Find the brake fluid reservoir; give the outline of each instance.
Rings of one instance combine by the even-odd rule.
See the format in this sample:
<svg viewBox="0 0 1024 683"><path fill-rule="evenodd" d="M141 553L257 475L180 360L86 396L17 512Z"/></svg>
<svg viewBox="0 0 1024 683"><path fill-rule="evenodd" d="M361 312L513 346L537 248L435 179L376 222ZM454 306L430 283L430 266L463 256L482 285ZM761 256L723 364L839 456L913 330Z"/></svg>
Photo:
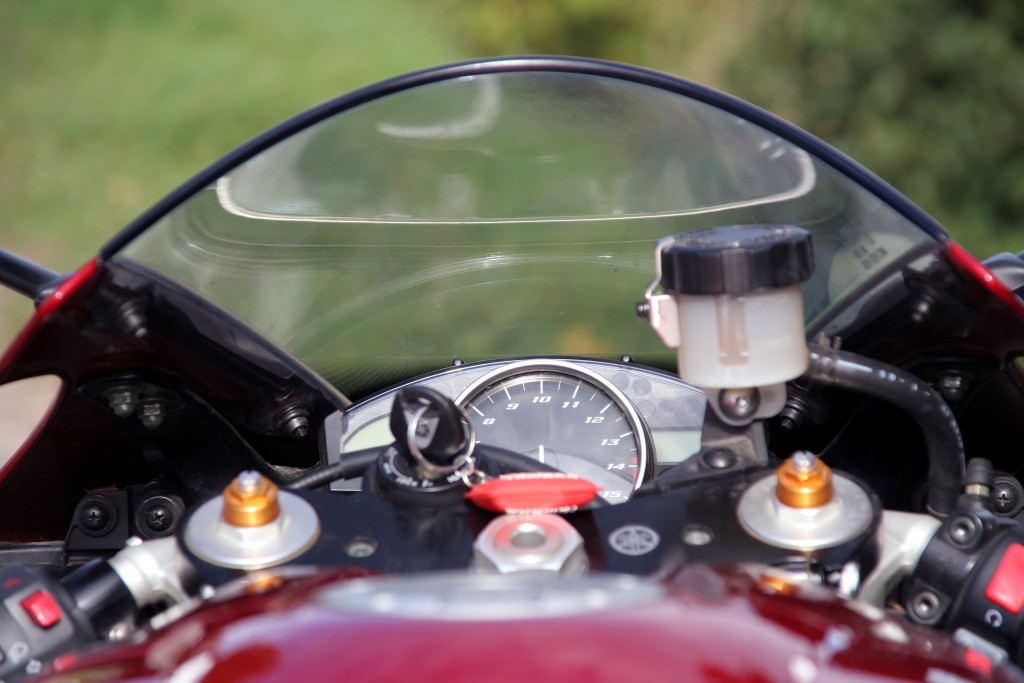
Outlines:
<svg viewBox="0 0 1024 683"><path fill-rule="evenodd" d="M793 225L756 225L724 226L680 235L663 240L658 247L659 282L667 295L651 298L650 322L669 346L678 347L678 373L687 381L704 388L735 388L769 386L796 378L805 372L809 358L804 333L803 302L799 285L814 273L811 234Z"/></svg>

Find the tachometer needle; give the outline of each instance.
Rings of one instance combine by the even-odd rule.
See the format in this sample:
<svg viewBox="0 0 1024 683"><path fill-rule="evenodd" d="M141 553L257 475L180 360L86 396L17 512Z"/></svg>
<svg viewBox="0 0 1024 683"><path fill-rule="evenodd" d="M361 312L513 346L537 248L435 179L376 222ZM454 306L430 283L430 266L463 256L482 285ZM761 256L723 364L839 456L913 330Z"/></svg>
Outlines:
<svg viewBox="0 0 1024 683"><path fill-rule="evenodd" d="M538 451L539 461L544 464L544 448L543 444L541 444Z"/></svg>

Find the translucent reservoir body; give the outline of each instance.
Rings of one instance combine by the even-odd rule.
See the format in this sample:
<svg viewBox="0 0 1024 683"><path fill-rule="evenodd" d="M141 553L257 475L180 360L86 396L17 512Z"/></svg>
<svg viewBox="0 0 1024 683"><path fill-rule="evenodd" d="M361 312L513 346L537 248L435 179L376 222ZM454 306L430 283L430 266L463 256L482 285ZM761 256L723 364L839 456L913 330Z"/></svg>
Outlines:
<svg viewBox="0 0 1024 683"><path fill-rule="evenodd" d="M672 295L677 310L678 338L678 370L680 375L698 386L720 388L757 387L788 381L804 373L808 363L808 353L804 336L803 303L799 285L784 288L760 290L741 295Z"/></svg>

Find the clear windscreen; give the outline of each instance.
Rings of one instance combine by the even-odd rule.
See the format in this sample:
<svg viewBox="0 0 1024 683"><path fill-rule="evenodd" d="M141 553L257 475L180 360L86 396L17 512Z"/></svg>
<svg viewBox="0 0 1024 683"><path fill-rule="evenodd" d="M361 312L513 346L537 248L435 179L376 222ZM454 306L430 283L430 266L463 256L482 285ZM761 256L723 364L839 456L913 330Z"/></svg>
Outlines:
<svg viewBox="0 0 1024 683"><path fill-rule="evenodd" d="M257 329L354 398L411 375L462 360L534 355L630 356L648 364L672 367L675 356L633 312L653 274L654 243L666 235L721 225L759 223L795 224L812 232L818 271L804 287L806 320L815 320L865 283L889 273L931 238L854 182L795 146L738 117L676 93L633 82L589 74L531 71L482 74L418 86L345 110L260 153L185 202L128 245L117 257L147 266L200 293Z"/></svg>

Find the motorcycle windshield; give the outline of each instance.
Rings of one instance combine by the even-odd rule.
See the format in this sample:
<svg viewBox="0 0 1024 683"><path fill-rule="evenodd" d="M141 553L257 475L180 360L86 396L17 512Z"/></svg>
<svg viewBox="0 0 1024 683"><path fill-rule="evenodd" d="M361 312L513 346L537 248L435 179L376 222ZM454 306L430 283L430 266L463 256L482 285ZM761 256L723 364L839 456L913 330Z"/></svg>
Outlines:
<svg viewBox="0 0 1024 683"><path fill-rule="evenodd" d="M742 116L647 80L589 70L485 70L417 83L351 104L265 149L209 183L127 244L114 258L141 264L207 297L269 338L354 398L408 376L448 365L457 357L466 361L515 356L565 355L633 358L653 365L673 368L675 356L633 311L652 276L655 241L663 236L720 225L785 222L812 232L818 270L803 288L808 324L836 318L835 310L939 242L860 184L800 146Z"/></svg>

